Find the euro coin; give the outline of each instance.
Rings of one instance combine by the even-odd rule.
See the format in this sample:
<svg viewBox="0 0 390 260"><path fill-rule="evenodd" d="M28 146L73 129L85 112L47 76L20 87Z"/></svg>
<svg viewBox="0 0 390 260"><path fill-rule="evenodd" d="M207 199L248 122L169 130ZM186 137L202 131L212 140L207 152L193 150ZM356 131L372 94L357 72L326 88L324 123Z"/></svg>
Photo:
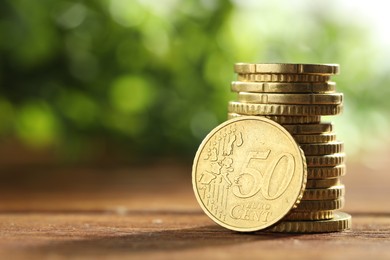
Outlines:
<svg viewBox="0 0 390 260"><path fill-rule="evenodd" d="M319 123L322 117L318 116L270 116L264 115L264 117L265 117L276 122L280 124L312 124ZM237 118L235 117L245 116L245 115L234 113L228 113L228 119Z"/></svg>
<svg viewBox="0 0 390 260"><path fill-rule="evenodd" d="M282 126L271 120L261 117L239 117L225 122L215 128L205 137L196 154L193 165L192 176L193 187L196 198L204 212L214 221L220 225L231 230L247 232L259 230L269 227L279 221L294 207L299 203L304 191L306 180L306 167L304 155L292 137Z"/></svg>
<svg viewBox="0 0 390 260"><path fill-rule="evenodd" d="M334 217L328 220L310 221L304 221L306 220L298 221L291 220L287 221L283 221L279 223L275 226L266 231L275 232L300 233L318 233L333 232L337 232L347 230L351 228L352 224L351 215L343 212L334 212Z"/></svg>
<svg viewBox="0 0 390 260"><path fill-rule="evenodd" d="M323 143L332 142L336 140L336 134L334 133L326 133L322 134L314 134L308 135L310 134L302 135L298 134L294 135L293 136L296 141L301 144L312 143Z"/></svg>
<svg viewBox="0 0 390 260"><path fill-rule="evenodd" d="M343 208L344 204L344 198L338 198L340 199L330 200L302 200L296 208L296 210L312 211L321 210L337 210Z"/></svg>
<svg viewBox="0 0 390 260"><path fill-rule="evenodd" d="M244 92L267 93L334 93L336 89L336 82L312 82L298 83L276 82L247 82L233 81L231 84L231 90L234 92Z"/></svg>
<svg viewBox="0 0 390 260"><path fill-rule="evenodd" d="M309 167L329 167L336 166L342 164L344 164L345 160L345 154L343 153L336 153L338 154L334 154L315 156L306 156L306 160L308 168Z"/></svg>
<svg viewBox="0 0 390 260"><path fill-rule="evenodd" d="M266 104L244 103L240 102L230 101L228 105L228 112L249 115L273 115L296 116L305 116L328 115L339 115L342 111L342 104L336 105L292 105L270 104Z"/></svg>
<svg viewBox="0 0 390 260"><path fill-rule="evenodd" d="M304 82L326 82L330 80L330 76L321 75L299 74L238 74L237 79L238 81L249 82Z"/></svg>
<svg viewBox="0 0 390 260"><path fill-rule="evenodd" d="M333 127L332 123L320 123L318 124L309 124L301 125L303 124L289 125L283 125L285 129L289 132L294 135L298 134L302 135L309 134L320 134L332 132L333 128Z"/></svg>
<svg viewBox="0 0 390 260"><path fill-rule="evenodd" d="M244 103L269 104L300 104L309 105L332 104L341 104L343 100L343 94L339 93L325 94L300 94L262 93L238 92L238 101Z"/></svg>
<svg viewBox="0 0 390 260"><path fill-rule="evenodd" d="M338 165L331 167L308 167L307 170L307 177L309 180L314 179L328 179L337 178L345 175L346 173L346 168L344 164L340 164L342 165Z"/></svg>
<svg viewBox="0 0 390 260"><path fill-rule="evenodd" d="M236 63L234 66L234 72L243 74L254 73L280 73L303 74L321 74L330 75L339 73L339 64L302 64L280 63L260 63L256 64L252 63Z"/></svg>
<svg viewBox="0 0 390 260"><path fill-rule="evenodd" d="M340 153L344 151L344 146L343 142L330 142L328 143L324 143L304 144L300 144L301 149L304 151L305 155L325 155L329 154Z"/></svg>
<svg viewBox="0 0 390 260"><path fill-rule="evenodd" d="M282 220L325 220L332 219L334 216L334 211L330 210L326 211L297 211L293 210Z"/></svg>
<svg viewBox="0 0 390 260"><path fill-rule="evenodd" d="M345 194L345 189L344 185L335 185L337 186L332 186L328 188L318 188L310 189L306 188L303 196L302 201L305 200L331 200L338 199L344 196Z"/></svg>
<svg viewBox="0 0 390 260"><path fill-rule="evenodd" d="M329 188L335 186L340 185L340 178L330 178L328 179L309 179L307 180L306 189L323 188Z"/></svg>

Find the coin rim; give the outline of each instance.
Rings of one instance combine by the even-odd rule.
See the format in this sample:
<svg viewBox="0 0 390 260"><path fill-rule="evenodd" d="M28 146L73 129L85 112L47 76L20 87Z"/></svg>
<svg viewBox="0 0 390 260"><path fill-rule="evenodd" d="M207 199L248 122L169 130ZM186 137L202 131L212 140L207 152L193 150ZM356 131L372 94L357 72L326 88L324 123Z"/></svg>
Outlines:
<svg viewBox="0 0 390 260"><path fill-rule="evenodd" d="M237 81L246 82L278 82L295 83L318 82L328 82L330 79L330 75L308 74L304 74L282 73L251 73L249 74L237 74Z"/></svg>
<svg viewBox="0 0 390 260"><path fill-rule="evenodd" d="M306 187L306 191L308 189L322 189L329 188L335 186L341 185L341 178L339 177L335 177L333 178L327 178L311 179L307 179ZM326 184L328 185L325 185Z"/></svg>
<svg viewBox="0 0 390 260"><path fill-rule="evenodd" d="M297 124L319 124L321 121L321 116L317 115L311 116L294 116L274 115L257 115L260 116L265 117L282 125L287 125L292 124L296 125ZM239 117L248 116L243 114L235 113L227 113L227 119L231 119Z"/></svg>
<svg viewBox="0 0 390 260"><path fill-rule="evenodd" d="M273 226L266 230L268 232L273 232L278 233L282 232L291 233L321 233L338 232L351 229L352 225L352 217L350 214L340 211L334 211L334 218L327 220L315 220L311 221L303 220L286 220L279 223ZM306 226L310 224L312 226Z"/></svg>
<svg viewBox="0 0 390 260"><path fill-rule="evenodd" d="M320 64L298 63L251 63L239 62L234 64L234 72L239 73L276 73L307 74L333 75L339 74L340 70L340 64ZM266 66L273 67L275 68L260 68L263 67L268 67Z"/></svg>
<svg viewBox="0 0 390 260"><path fill-rule="evenodd" d="M307 178L308 176L308 180L316 180L329 179L338 178L346 175L346 165L347 164L343 163L335 166L331 166L319 167L318 166L308 167L307 171L308 173Z"/></svg>
<svg viewBox="0 0 390 260"><path fill-rule="evenodd" d="M315 143L299 143L299 144L301 148L305 153L305 155L309 156L316 155L325 155L339 153L343 153L344 151L344 142L342 141L331 141L333 142Z"/></svg>
<svg viewBox="0 0 390 260"><path fill-rule="evenodd" d="M343 109L343 104L319 104L315 105L283 104L271 104L249 103L245 103L238 101L228 101L228 113L244 114L249 116L264 115L304 116L313 116L317 115L328 116L338 115L342 113Z"/></svg>
<svg viewBox="0 0 390 260"><path fill-rule="evenodd" d="M273 104L294 105L292 104L301 105L337 105L343 103L343 93L338 92L332 93L258 93L243 91L237 92L237 101L242 103L261 104ZM304 101L300 100L302 98L308 98Z"/></svg>
<svg viewBox="0 0 390 260"><path fill-rule="evenodd" d="M327 210L321 211L290 211L290 213L282 220L285 221L312 221L325 220L329 220L333 218L334 216L334 211L332 210Z"/></svg>
<svg viewBox="0 0 390 260"><path fill-rule="evenodd" d="M342 209L345 205L345 197L341 197L337 199L327 200L319 200L321 199L315 200L302 200L298 207L295 209L298 211L305 211L326 210L338 210Z"/></svg>
<svg viewBox="0 0 390 260"><path fill-rule="evenodd" d="M347 153L343 152L341 153L337 153L325 155L311 155L305 156L308 167L316 168L323 167L333 167L338 165L345 164L346 158L346 154Z"/></svg>
<svg viewBox="0 0 390 260"><path fill-rule="evenodd" d="M322 82L298 82L294 83L290 82L266 82L236 81L232 81L231 84L230 90L236 93L240 92L261 93L285 93L292 94L299 93L303 94L308 93L321 93L325 94L330 93L336 93L336 83L332 81ZM276 90L271 90L271 88L278 89ZM317 90L322 88L322 90ZM306 88L306 90L302 89Z"/></svg>
<svg viewBox="0 0 390 260"><path fill-rule="evenodd" d="M340 183L341 184L330 186L332 187L324 188L306 188L303 196L302 201L305 200L305 201L312 200L331 200L338 199L345 196L345 185Z"/></svg>

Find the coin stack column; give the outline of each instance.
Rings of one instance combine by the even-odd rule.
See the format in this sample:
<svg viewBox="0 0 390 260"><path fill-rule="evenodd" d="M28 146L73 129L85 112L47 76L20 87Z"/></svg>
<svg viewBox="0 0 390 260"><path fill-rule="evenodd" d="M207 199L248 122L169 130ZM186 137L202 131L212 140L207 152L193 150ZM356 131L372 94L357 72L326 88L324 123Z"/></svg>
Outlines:
<svg viewBox="0 0 390 260"><path fill-rule="evenodd" d="M330 81L330 77L339 72L339 66L334 64L259 64L237 63L234 71L238 74L238 80L231 83L232 92L237 92L237 101L230 101L228 107L228 118L232 118L251 115L266 117L282 125L294 138L304 152L307 164L307 182L303 197L298 206L294 209L280 222L268 230L275 232L331 232L349 229L351 225L351 218L349 214L338 211L344 206L344 200L345 188L339 178L345 174L345 157L343 143L337 140L332 123L322 122L321 116L339 115L342 111L343 93L336 93L336 83Z"/></svg>

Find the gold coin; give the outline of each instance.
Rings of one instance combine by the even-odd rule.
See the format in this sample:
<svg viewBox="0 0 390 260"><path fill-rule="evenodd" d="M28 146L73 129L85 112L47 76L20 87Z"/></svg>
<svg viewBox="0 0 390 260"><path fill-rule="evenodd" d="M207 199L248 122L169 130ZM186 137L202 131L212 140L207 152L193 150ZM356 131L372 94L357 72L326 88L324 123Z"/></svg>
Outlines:
<svg viewBox="0 0 390 260"><path fill-rule="evenodd" d="M296 210L305 211L327 210L337 210L343 208L344 204L344 198L339 198L341 199L329 200L307 200L303 201L303 199L296 208Z"/></svg>
<svg viewBox="0 0 390 260"><path fill-rule="evenodd" d="M270 116L264 115L264 117L265 117L276 122L280 124L308 124L319 123L321 119L321 116ZM245 115L234 113L228 113L228 119L230 119L238 117L245 116Z"/></svg>
<svg viewBox="0 0 390 260"><path fill-rule="evenodd" d="M337 186L332 186L328 188L313 188L315 189L307 188L305 189L302 200L331 200L338 199L345 196L345 189L344 185L335 185Z"/></svg>
<svg viewBox="0 0 390 260"><path fill-rule="evenodd" d="M336 88L336 82L315 82L297 83L275 82L247 82L233 81L231 84L231 90L234 92L240 92L275 93L331 93L335 92Z"/></svg>
<svg viewBox="0 0 390 260"><path fill-rule="evenodd" d="M326 133L324 134L303 135L293 135L294 139L300 144L313 143L323 143L332 142L336 140L336 134L334 133Z"/></svg>
<svg viewBox="0 0 390 260"><path fill-rule="evenodd" d="M332 219L334 216L334 211L331 210L327 211L297 211L293 210L282 220L325 220Z"/></svg>
<svg viewBox="0 0 390 260"><path fill-rule="evenodd" d="M306 161L308 166L311 167L323 167L336 166L342 164L344 164L345 158L345 154L343 153L339 153L335 154L326 155L316 156L306 156Z"/></svg>
<svg viewBox="0 0 390 260"><path fill-rule="evenodd" d="M319 134L332 132L333 128L333 127L332 123L321 123L319 124L308 124L304 125L300 124L294 125L283 125L285 129L289 132L294 135L298 134L302 135L309 134Z"/></svg>
<svg viewBox="0 0 390 260"><path fill-rule="evenodd" d="M267 104L262 104L244 103L240 102L230 101L228 107L228 112L249 115L273 115L296 116L304 116L327 115L336 115L342 113L342 105L293 105Z"/></svg>
<svg viewBox="0 0 390 260"><path fill-rule="evenodd" d="M313 179L307 180L306 189L323 188L329 188L335 186L340 185L340 179L338 178L330 178L326 179Z"/></svg>
<svg viewBox="0 0 390 260"><path fill-rule="evenodd" d="M301 74L238 74L237 79L238 81L251 82L328 82L331 78L328 76L321 75Z"/></svg>
<svg viewBox="0 0 390 260"><path fill-rule="evenodd" d="M280 125L271 120L261 117L242 117L226 121L211 131L202 142L195 156L192 173L192 181L195 195L201 207L210 218L220 225L229 229L239 231L253 231L263 229L279 221L300 201L305 187L306 177L306 168L304 155L290 134Z"/></svg>
<svg viewBox="0 0 390 260"><path fill-rule="evenodd" d="M244 103L269 104L302 104L309 105L332 104L341 104L343 100L343 93L319 94L295 94L263 93L256 93L244 92L240 92L236 95L238 95L238 101Z"/></svg>
<svg viewBox="0 0 390 260"><path fill-rule="evenodd" d="M330 179L340 177L345 175L346 171L345 165L341 164L333 167L308 167L307 172L307 178L310 179Z"/></svg>
<svg viewBox="0 0 390 260"><path fill-rule="evenodd" d="M328 142L330 143L325 143L305 144L300 144L301 149L304 151L305 155L325 155L337 153L340 153L344 151L344 146L343 142Z"/></svg>
<svg viewBox="0 0 390 260"><path fill-rule="evenodd" d="M296 221L292 220L288 221L283 221L272 227L266 230L268 231L273 232L303 233L314 233L335 232L342 231L350 229L352 225L351 215L343 212L334 212L334 217L328 220L308 221L302 220L304 221Z"/></svg>
<svg viewBox="0 0 390 260"><path fill-rule="evenodd" d="M234 72L243 74L252 73L282 73L305 74L321 74L330 75L339 73L339 64L294 64L272 63L261 63L257 64L249 63L236 63L234 66Z"/></svg>

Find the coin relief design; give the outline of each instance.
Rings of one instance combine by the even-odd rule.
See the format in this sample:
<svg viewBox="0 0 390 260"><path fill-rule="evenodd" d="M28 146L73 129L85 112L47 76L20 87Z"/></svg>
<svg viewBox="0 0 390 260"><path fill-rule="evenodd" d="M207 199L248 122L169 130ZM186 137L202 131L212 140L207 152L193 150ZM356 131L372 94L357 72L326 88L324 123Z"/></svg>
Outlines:
<svg viewBox="0 0 390 260"><path fill-rule="evenodd" d="M195 194L203 210L217 223L227 228L238 231L254 231L266 228L282 219L301 199L306 181L306 168L304 155L290 134L280 125L266 118L252 117L240 117L226 122L215 128L203 141L196 154L193 166L193 185Z"/></svg>

